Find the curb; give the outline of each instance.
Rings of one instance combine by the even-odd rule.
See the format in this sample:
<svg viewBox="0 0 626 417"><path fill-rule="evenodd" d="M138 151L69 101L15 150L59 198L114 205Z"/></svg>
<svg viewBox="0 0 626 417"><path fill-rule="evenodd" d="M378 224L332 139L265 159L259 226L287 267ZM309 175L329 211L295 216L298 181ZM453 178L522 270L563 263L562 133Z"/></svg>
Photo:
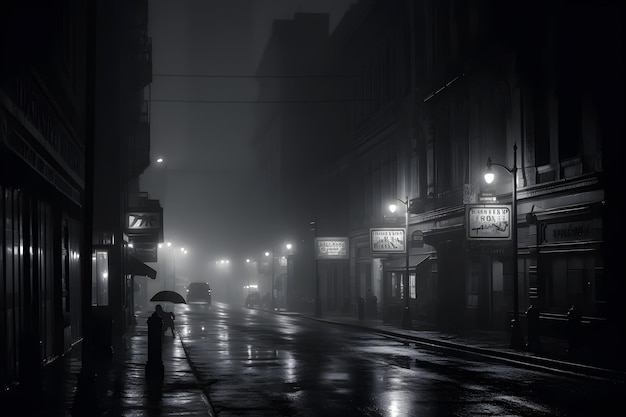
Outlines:
<svg viewBox="0 0 626 417"><path fill-rule="evenodd" d="M510 365L557 374L585 378L595 378L620 383L626 382L626 372L550 358L521 353L509 352L504 350L483 348L473 346L414 335L409 335L397 332L354 323L349 323L330 319L318 318L296 313L301 317L322 322L370 331L396 339L412 342L422 347L435 350L449 352L457 356L465 356L486 358L499 361ZM291 312L290 315L297 315Z"/></svg>

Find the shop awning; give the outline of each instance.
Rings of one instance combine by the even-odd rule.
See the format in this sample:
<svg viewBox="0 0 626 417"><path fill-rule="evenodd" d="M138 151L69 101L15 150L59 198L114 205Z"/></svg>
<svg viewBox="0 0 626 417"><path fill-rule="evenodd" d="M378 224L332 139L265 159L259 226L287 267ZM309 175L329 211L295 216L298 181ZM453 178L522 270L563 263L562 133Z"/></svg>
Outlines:
<svg viewBox="0 0 626 417"><path fill-rule="evenodd" d="M424 243L435 247L439 245L440 243L452 240L455 241L463 241L465 238L465 224L457 224L453 225L424 231Z"/></svg>
<svg viewBox="0 0 626 417"><path fill-rule="evenodd" d="M404 270L406 267L406 258L403 254L403 256L397 256L383 261L383 266L385 270ZM427 260L431 256L428 254L422 254L418 255L409 255L409 268L413 269L415 268Z"/></svg>
<svg viewBox="0 0 626 417"><path fill-rule="evenodd" d="M139 260L131 255L130 257L129 255L126 269L126 273L135 276L144 276L148 277L152 279L156 279L157 271L147 265L143 262Z"/></svg>

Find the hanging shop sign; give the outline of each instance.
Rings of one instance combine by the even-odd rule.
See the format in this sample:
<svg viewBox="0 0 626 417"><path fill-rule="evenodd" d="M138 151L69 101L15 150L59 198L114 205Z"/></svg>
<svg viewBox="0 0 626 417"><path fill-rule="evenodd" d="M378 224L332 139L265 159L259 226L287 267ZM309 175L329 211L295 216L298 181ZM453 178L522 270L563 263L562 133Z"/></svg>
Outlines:
<svg viewBox="0 0 626 417"><path fill-rule="evenodd" d="M159 211L136 211L127 213L127 231L129 235L140 232L148 232L162 229L162 213Z"/></svg>
<svg viewBox="0 0 626 417"><path fill-rule="evenodd" d="M372 254L383 253L406 253L406 232L404 228L370 228L370 250Z"/></svg>
<svg viewBox="0 0 626 417"><path fill-rule="evenodd" d="M511 239L511 228L512 222L511 205L466 205L466 238L472 240L502 240Z"/></svg>
<svg viewBox="0 0 626 417"><path fill-rule="evenodd" d="M414 247L423 247L424 241L424 235L422 231L420 230L416 230L412 233L411 238L411 246Z"/></svg>
<svg viewBox="0 0 626 417"><path fill-rule="evenodd" d="M315 240L315 253L316 259L349 259L348 249L349 245L348 237L317 237Z"/></svg>

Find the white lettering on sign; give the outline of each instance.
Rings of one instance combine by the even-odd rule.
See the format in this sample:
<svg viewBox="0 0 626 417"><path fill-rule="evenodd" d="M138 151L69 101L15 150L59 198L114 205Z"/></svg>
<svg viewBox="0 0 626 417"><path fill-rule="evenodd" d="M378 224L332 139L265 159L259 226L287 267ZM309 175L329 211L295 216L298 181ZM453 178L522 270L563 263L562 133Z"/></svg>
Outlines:
<svg viewBox="0 0 626 417"><path fill-rule="evenodd" d="M557 223L545 225L543 236L543 242L551 242L574 241L589 239L593 236L594 229L592 221L588 220L578 221L567 223Z"/></svg>
<svg viewBox="0 0 626 417"><path fill-rule="evenodd" d="M468 239L511 239L511 210L510 206L484 206L476 207L467 207L467 221L466 226Z"/></svg>
<svg viewBox="0 0 626 417"><path fill-rule="evenodd" d="M370 248L371 252L384 252L403 253L406 249L405 229L370 229Z"/></svg>
<svg viewBox="0 0 626 417"><path fill-rule="evenodd" d="M349 259L348 252L348 238L316 238L316 257L319 259Z"/></svg>

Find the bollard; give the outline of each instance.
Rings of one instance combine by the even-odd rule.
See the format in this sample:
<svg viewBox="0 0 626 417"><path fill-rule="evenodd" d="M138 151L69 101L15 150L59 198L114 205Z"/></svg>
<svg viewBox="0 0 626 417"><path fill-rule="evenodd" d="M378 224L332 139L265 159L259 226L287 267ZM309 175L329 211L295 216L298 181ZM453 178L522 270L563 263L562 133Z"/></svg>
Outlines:
<svg viewBox="0 0 626 417"><path fill-rule="evenodd" d="M577 353L580 348L581 340L581 324L582 318L581 314L574 304L572 305L567 314L568 322L568 339L569 345L568 354L573 354Z"/></svg>
<svg viewBox="0 0 626 417"><path fill-rule="evenodd" d="M538 353L541 351L540 334L539 327L539 313L537 309L531 304L526 311L527 324L528 330L528 337L526 346L527 350L531 352Z"/></svg>
<svg viewBox="0 0 626 417"><path fill-rule="evenodd" d="M364 298L362 297L360 297L358 301L358 316L359 320L363 320L364 318Z"/></svg>
<svg viewBox="0 0 626 417"><path fill-rule="evenodd" d="M152 380L162 379L164 376L164 366L162 360L162 342L163 330L162 332L163 322L159 315L155 312L147 319L148 327L148 359L145 370L147 379Z"/></svg>

